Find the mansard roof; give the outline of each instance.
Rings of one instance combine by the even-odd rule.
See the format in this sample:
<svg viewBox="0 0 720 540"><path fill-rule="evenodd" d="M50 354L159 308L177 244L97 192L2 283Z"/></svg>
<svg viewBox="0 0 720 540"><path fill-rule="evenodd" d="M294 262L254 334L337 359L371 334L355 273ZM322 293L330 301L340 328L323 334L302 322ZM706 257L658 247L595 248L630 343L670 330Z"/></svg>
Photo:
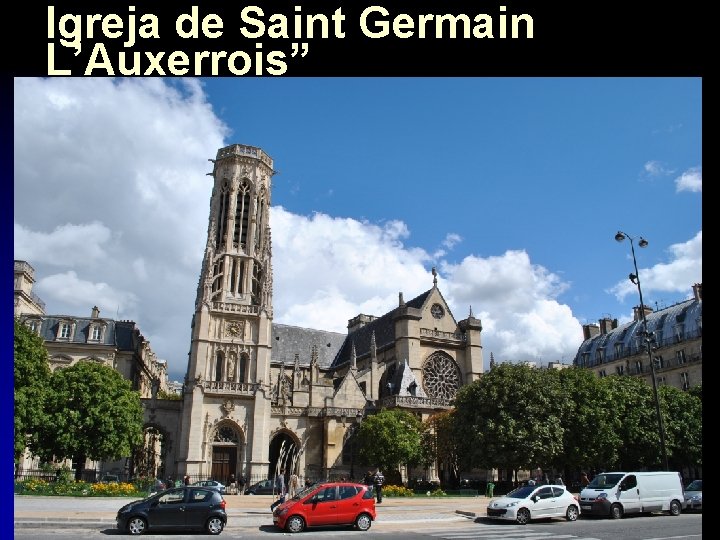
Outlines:
<svg viewBox="0 0 720 540"><path fill-rule="evenodd" d="M54 342L61 342L77 344L85 344L89 342L94 345L99 345L115 347L119 350L134 350L136 346L134 336L139 335L139 331L133 321L117 321L105 318L80 317L68 315L45 315L23 314L22 320L36 319L42 321L39 334L45 341ZM61 322L70 322L75 324L75 330L71 339L57 339L58 327ZM90 328L93 323L105 326L105 331L102 335L102 341L89 341Z"/></svg>
<svg viewBox="0 0 720 540"><path fill-rule="evenodd" d="M701 335L702 302L696 299L690 299L673 305L664 309L652 312L646 315L649 332L653 332L656 346L661 347L672 343L676 343L678 338L685 339L691 339ZM580 346L575 359L575 365L583 365L583 354L589 354L590 362L594 362L595 354L599 349L604 349L606 360L611 360L617 355L624 356L644 351L644 344L641 333L643 329L642 318L617 327L606 333L594 336L584 341Z"/></svg>
<svg viewBox="0 0 720 540"><path fill-rule="evenodd" d="M288 365L294 365L295 355L299 355L299 364L305 366L310 365L313 346L317 348L319 367L325 368L329 367L346 338L346 334L272 323L272 349L271 358L273 362L282 362Z"/></svg>
<svg viewBox="0 0 720 540"><path fill-rule="evenodd" d="M374 332L375 336L375 341L377 349L381 349L395 342L395 326L393 318L399 308L396 308L391 311L355 330L348 334L340 350L332 363L332 367L337 367L345 363L350 361L352 352L353 344L355 347L357 358L362 358L370 353L371 338ZM433 289L431 289L405 303L406 307L419 309L423 306Z"/></svg>

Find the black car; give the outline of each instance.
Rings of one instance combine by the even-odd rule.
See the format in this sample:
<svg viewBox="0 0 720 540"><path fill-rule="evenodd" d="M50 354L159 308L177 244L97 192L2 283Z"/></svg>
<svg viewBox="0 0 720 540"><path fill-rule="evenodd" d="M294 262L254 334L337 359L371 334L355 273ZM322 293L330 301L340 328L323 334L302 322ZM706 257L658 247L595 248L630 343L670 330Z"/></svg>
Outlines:
<svg viewBox="0 0 720 540"><path fill-rule="evenodd" d="M262 495L273 494L277 491L272 480L267 479L258 482L250 486L245 490L245 494L250 495Z"/></svg>
<svg viewBox="0 0 720 540"><path fill-rule="evenodd" d="M116 520L118 529L133 535L143 534L147 531L164 530L203 530L212 535L220 534L227 522L226 502L218 491L210 488L193 486L176 487L125 505L117 513Z"/></svg>

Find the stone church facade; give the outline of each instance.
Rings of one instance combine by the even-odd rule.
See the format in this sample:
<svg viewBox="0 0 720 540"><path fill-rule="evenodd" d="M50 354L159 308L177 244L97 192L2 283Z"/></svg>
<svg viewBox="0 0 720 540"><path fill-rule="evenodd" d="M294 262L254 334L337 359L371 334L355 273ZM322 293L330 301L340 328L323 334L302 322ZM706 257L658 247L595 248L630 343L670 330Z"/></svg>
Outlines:
<svg viewBox="0 0 720 540"><path fill-rule="evenodd" d="M354 433L364 418L386 408L401 408L425 420L435 413L449 410L458 388L479 379L484 371L480 321L471 313L461 321L455 318L437 286L436 272L432 271L432 288L406 302L399 291L397 307L380 316L360 314L348 321L347 334L273 323L273 276L270 220L273 159L260 148L236 144L219 149L213 162L211 198L206 245L198 283L187 368L180 401L158 398L158 390L168 390L166 364L157 359L133 322L101 318L96 307L88 317L46 316L41 300L32 293L33 268L25 261L16 261L15 314L44 338L54 367L59 368L87 358L99 359L121 371L141 394L146 432L146 449L162 458L142 465L139 455L125 459L124 472L129 476L140 474L227 480L232 476L256 480L274 476L279 467L311 481L342 476L360 479L368 466L357 461ZM441 463L426 470L400 471L403 479L423 477L429 480L449 480L450 469ZM102 474L123 466L116 464L84 464Z"/></svg>
<svg viewBox="0 0 720 540"><path fill-rule="evenodd" d="M433 279L433 288L406 302L400 292L397 308L381 316L360 314L349 321L347 335L273 323L273 277L270 221L273 160L260 148L237 144L219 149L212 170L213 185L206 247L200 274L192 326L192 338L179 425L179 436L173 457L178 474L225 479L231 475L258 478L272 477L280 466L312 481L337 476L361 476L364 471L358 470L352 438L354 431L366 416L385 408L401 408L425 419L435 412L448 410L458 388L480 378L483 368L480 321L471 315L457 322ZM435 479L442 471L434 468L421 474Z"/></svg>

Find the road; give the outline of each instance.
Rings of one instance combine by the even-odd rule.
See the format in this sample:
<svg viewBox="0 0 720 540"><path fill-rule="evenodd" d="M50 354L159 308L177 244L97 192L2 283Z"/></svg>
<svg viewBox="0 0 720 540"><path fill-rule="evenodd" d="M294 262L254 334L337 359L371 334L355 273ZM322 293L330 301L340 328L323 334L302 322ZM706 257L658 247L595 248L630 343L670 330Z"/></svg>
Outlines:
<svg viewBox="0 0 720 540"><path fill-rule="evenodd" d="M326 537L330 538L355 537L362 540L419 538L456 540L476 538L482 540L678 540L702 538L702 513L673 516L658 514L626 517L620 520L582 517L574 523L561 519L536 521L524 526L513 523L492 521L482 517L487 503L485 497L440 499L416 497L407 499L386 498L382 504L377 505L378 518L369 531L363 532L345 527L335 527L316 529L300 534L301 538ZM22 497L15 495L15 539L51 540L91 539L126 536L115 528L114 519L115 511L127 500L115 498ZM229 522L221 538L257 539L289 534L274 527L268 506L272 498L266 496L236 497L227 497ZM145 538L197 539L199 534L161 533L144 535Z"/></svg>

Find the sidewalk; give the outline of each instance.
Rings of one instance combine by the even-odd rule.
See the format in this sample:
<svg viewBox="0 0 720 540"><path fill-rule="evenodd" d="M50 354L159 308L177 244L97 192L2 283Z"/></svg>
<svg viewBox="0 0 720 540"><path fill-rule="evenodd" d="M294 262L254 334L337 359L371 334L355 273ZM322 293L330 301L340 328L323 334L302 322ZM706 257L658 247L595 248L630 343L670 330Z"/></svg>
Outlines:
<svg viewBox="0 0 720 540"><path fill-rule="evenodd" d="M72 497L46 497L14 495L14 528L34 528L41 527L64 528L116 528L115 518L118 508L135 499L111 497L76 498ZM377 504L377 523L397 523L437 521L447 521L483 515L489 499L483 496L475 497L454 497L440 498L417 495L413 497L385 498L381 504ZM270 505L273 499L271 495L225 495L228 518L227 528L258 527L272 525L272 516Z"/></svg>

